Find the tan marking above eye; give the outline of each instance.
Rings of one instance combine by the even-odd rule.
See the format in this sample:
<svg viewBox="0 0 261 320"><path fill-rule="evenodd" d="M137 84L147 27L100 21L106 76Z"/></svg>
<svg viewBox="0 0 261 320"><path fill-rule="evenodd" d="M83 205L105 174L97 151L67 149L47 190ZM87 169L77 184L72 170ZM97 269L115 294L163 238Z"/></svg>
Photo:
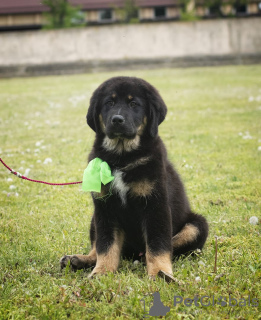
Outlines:
<svg viewBox="0 0 261 320"><path fill-rule="evenodd" d="M112 96L112 98L115 98L116 97L116 93L113 93Z"/></svg>
<svg viewBox="0 0 261 320"><path fill-rule="evenodd" d="M130 100L134 98L130 95L128 95L128 99Z"/></svg>

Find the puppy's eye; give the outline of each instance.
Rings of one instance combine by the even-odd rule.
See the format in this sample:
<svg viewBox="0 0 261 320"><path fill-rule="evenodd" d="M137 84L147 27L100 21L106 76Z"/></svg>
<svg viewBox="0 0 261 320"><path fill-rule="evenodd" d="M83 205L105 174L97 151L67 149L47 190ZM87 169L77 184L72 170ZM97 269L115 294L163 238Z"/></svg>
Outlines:
<svg viewBox="0 0 261 320"><path fill-rule="evenodd" d="M136 107L137 105L138 104L134 101L131 101L129 105L131 106L129 107Z"/></svg>
<svg viewBox="0 0 261 320"><path fill-rule="evenodd" d="M106 106L111 107L115 104L114 103L113 101L108 101L107 103L106 101Z"/></svg>

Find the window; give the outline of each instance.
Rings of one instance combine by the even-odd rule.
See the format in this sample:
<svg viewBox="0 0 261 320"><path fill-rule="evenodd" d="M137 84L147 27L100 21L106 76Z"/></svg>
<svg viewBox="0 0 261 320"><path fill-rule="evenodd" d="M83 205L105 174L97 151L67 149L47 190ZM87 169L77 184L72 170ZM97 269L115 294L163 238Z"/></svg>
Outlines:
<svg viewBox="0 0 261 320"><path fill-rule="evenodd" d="M216 2L216 3L211 4L209 7L209 14L215 16L222 16L221 8L220 7L219 3Z"/></svg>
<svg viewBox="0 0 261 320"><path fill-rule="evenodd" d="M112 20L112 10L110 9L107 9L99 11L99 15L100 21L107 21Z"/></svg>
<svg viewBox="0 0 261 320"><path fill-rule="evenodd" d="M166 17L166 7L155 7L154 10L154 17L157 18L162 18Z"/></svg>
<svg viewBox="0 0 261 320"><path fill-rule="evenodd" d="M235 4L235 9L236 13L247 13L247 6L244 4L242 4L239 2Z"/></svg>

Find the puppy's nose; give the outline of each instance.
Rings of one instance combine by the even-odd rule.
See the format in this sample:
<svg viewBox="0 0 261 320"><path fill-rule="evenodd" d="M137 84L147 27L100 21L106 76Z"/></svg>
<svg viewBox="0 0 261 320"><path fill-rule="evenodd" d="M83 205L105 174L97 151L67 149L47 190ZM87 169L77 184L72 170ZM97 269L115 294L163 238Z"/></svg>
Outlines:
<svg viewBox="0 0 261 320"><path fill-rule="evenodd" d="M111 120L112 124L115 125L120 125L124 123L125 121L124 117L120 115L114 115Z"/></svg>

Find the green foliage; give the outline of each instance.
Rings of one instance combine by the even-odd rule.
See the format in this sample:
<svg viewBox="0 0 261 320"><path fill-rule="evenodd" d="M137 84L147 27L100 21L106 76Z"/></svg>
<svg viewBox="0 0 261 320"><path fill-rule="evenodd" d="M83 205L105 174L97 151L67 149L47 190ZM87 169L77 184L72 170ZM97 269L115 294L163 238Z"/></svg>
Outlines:
<svg viewBox="0 0 261 320"><path fill-rule="evenodd" d="M43 0L43 4L49 7L50 11L46 13L45 14L46 19L48 24L44 27L47 29L52 29L65 28L75 26L83 25L84 23L84 13L80 11L79 7L75 7L69 4L68 0Z"/></svg>
<svg viewBox="0 0 261 320"><path fill-rule="evenodd" d="M135 0L124 0L124 3L123 8L114 7L116 13L120 20L120 21L124 21L126 23L138 23L139 21L137 17L138 15L138 8L136 4Z"/></svg>
<svg viewBox="0 0 261 320"><path fill-rule="evenodd" d="M195 10L194 4L190 2L192 1L190 0L179 0L180 10L180 19L183 21L194 21L199 20L199 17L197 17Z"/></svg>
<svg viewBox="0 0 261 320"><path fill-rule="evenodd" d="M152 300L151 293L159 290L163 304L171 308L165 319L218 319L259 319L261 312L261 251L260 242L261 224L251 225L248 220L252 215L261 218L261 133L260 129L261 117L261 65L202 68L121 71L122 75L142 77L157 87L168 107L167 117L159 127L161 136L168 150L168 157L175 165L185 183L192 208L206 217L210 225L210 233L202 254L195 258L190 257L173 262L174 276L184 284L167 284L161 279L149 280L144 265L122 260L117 273L91 280L87 278L89 271L73 272L59 269L59 260L64 254L87 253L90 248L89 225L93 209L90 195L82 192L79 186L54 187L23 181L10 174L4 167L0 165L0 320L15 319L142 319L144 315L141 299L145 296L148 303ZM55 182L81 181L86 166L86 158L92 147L94 132L87 127L85 117L90 97L94 89L107 78L118 75L118 71L93 74L43 77L0 80L0 123L1 127L0 144L0 156L14 169L22 173L29 169L29 178ZM175 294L189 299L197 296L231 297L238 299L250 297L259 299L259 306L239 306L233 307L216 305L207 307L181 304L174 307L173 300ZM217 273L213 273L215 256L215 236L218 236ZM51 158L52 162L45 163L45 158Z"/></svg>

